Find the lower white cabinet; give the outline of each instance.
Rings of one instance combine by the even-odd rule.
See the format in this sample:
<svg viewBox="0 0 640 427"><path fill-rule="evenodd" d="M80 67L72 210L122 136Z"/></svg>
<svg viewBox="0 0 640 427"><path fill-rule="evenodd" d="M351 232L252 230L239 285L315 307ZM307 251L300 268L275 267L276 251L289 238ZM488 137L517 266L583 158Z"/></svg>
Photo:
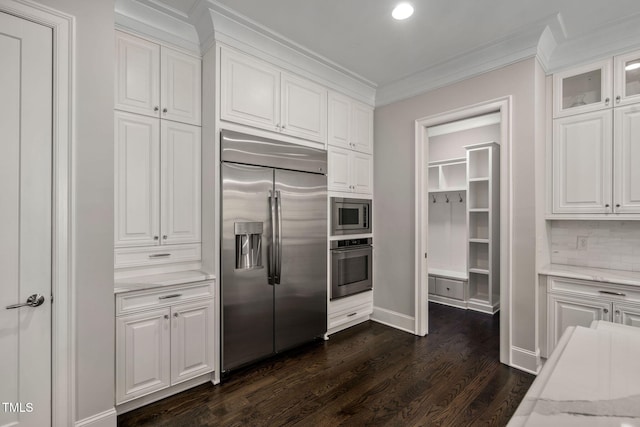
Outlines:
<svg viewBox="0 0 640 427"><path fill-rule="evenodd" d="M466 309L468 308L467 281L437 276L433 275L429 275L428 278L429 302L430 301Z"/></svg>
<svg viewBox="0 0 640 427"><path fill-rule="evenodd" d="M214 371L214 342L213 329L215 312L211 290L211 286L202 283L197 285L167 287L160 292L156 289L118 294L116 305L116 403L120 404L169 387L210 372Z"/></svg>
<svg viewBox="0 0 640 427"><path fill-rule="evenodd" d="M372 291L367 291L361 293L330 301L328 307L328 322L327 326L328 334L332 334L339 331L368 320L373 312L373 298Z"/></svg>
<svg viewBox="0 0 640 427"><path fill-rule="evenodd" d="M574 326L589 327L593 321L600 320L640 327L640 288L630 286L618 285L600 282L548 276L547 281L548 316L547 323L548 355L552 352L567 327Z"/></svg>
<svg viewBox="0 0 640 427"><path fill-rule="evenodd" d="M329 146L328 151L328 189L332 191L365 194L371 195L373 191L373 159L371 155L345 149Z"/></svg>

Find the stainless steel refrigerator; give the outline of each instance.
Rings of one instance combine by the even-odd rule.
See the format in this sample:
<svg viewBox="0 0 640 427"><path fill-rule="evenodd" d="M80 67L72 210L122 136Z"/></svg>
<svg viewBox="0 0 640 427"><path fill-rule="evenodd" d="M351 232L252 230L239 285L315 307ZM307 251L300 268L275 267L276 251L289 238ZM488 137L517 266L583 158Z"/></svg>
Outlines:
<svg viewBox="0 0 640 427"><path fill-rule="evenodd" d="M229 131L221 131L222 219L221 223L222 367L223 373L251 362L309 341L326 334L327 316L327 199L326 181L327 157L324 151Z"/></svg>

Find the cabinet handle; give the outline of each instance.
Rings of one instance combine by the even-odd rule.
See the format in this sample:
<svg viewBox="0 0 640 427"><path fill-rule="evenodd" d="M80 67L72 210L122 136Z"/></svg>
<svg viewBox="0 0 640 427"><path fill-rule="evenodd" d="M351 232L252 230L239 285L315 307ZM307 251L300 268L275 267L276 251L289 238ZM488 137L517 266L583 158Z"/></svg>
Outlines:
<svg viewBox="0 0 640 427"><path fill-rule="evenodd" d="M621 313L620 310L615 310L615 312L616 316L617 316L619 317Z"/></svg>
<svg viewBox="0 0 640 427"><path fill-rule="evenodd" d="M284 125L282 125L281 128L281 130L285 130L286 126Z"/></svg>
<svg viewBox="0 0 640 427"><path fill-rule="evenodd" d="M164 253L160 254L152 254L147 257L151 258L158 258L169 257L172 255L169 253Z"/></svg>
<svg viewBox="0 0 640 427"><path fill-rule="evenodd" d="M163 108L162 112L165 114L168 112L167 108Z"/></svg>
<svg viewBox="0 0 640 427"><path fill-rule="evenodd" d="M621 96L619 95L617 96L616 97L616 103L620 103L621 101Z"/></svg>
<svg viewBox="0 0 640 427"><path fill-rule="evenodd" d="M158 239L159 241L159 236L154 236L153 239L157 241Z"/></svg>
<svg viewBox="0 0 640 427"><path fill-rule="evenodd" d="M167 235L163 235L163 240L167 240L168 236Z"/></svg>
<svg viewBox="0 0 640 427"><path fill-rule="evenodd" d="M610 207L610 204L605 204L605 207L608 208Z"/></svg>
<svg viewBox="0 0 640 427"><path fill-rule="evenodd" d="M179 313L176 312L176 314L175 312L173 316L176 318L179 316Z"/></svg>
<svg viewBox="0 0 640 427"><path fill-rule="evenodd" d="M605 100L605 105L608 106L610 101L610 99L608 96Z"/></svg>
<svg viewBox="0 0 640 427"><path fill-rule="evenodd" d="M169 319L169 315L164 315L164 319Z"/></svg>
<svg viewBox="0 0 640 427"><path fill-rule="evenodd" d="M356 315L358 313L356 312L352 313L351 313L346 316L348 317L352 317Z"/></svg>
<svg viewBox="0 0 640 427"><path fill-rule="evenodd" d="M602 294L610 295L621 296L623 297L627 295L626 294L621 292L610 291L604 290L599 290L598 292Z"/></svg>
<svg viewBox="0 0 640 427"><path fill-rule="evenodd" d="M614 205L617 207L615 208L620 208L621 205L619 204Z"/></svg>
<svg viewBox="0 0 640 427"><path fill-rule="evenodd" d="M159 107L157 106L155 106L153 110L155 112L159 111Z"/></svg>
<svg viewBox="0 0 640 427"><path fill-rule="evenodd" d="M604 308L603 311L606 315L607 314L609 313L609 310L606 308Z"/></svg>
<svg viewBox="0 0 640 427"><path fill-rule="evenodd" d="M175 298L182 296L182 294L169 294L171 295L160 296L159 299L160 300Z"/></svg>

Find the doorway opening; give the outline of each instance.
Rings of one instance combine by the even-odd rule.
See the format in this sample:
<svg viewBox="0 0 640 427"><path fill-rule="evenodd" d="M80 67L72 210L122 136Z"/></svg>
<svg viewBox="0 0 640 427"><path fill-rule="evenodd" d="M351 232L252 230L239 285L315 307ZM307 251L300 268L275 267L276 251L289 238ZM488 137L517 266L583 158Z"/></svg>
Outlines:
<svg viewBox="0 0 640 427"><path fill-rule="evenodd" d="M509 226L510 198L509 119L510 98L504 98L421 119L416 121L416 251L416 335L428 334L428 301L493 315L500 310L500 362L510 365L510 241Z"/></svg>

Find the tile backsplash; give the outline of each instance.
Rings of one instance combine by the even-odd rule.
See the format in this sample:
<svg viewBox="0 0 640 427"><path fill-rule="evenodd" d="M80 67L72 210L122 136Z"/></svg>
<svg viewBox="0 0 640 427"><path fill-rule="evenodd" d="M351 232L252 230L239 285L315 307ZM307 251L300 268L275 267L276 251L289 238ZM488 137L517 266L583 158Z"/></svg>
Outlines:
<svg viewBox="0 0 640 427"><path fill-rule="evenodd" d="M551 221L551 263L560 264L640 272L640 221Z"/></svg>

